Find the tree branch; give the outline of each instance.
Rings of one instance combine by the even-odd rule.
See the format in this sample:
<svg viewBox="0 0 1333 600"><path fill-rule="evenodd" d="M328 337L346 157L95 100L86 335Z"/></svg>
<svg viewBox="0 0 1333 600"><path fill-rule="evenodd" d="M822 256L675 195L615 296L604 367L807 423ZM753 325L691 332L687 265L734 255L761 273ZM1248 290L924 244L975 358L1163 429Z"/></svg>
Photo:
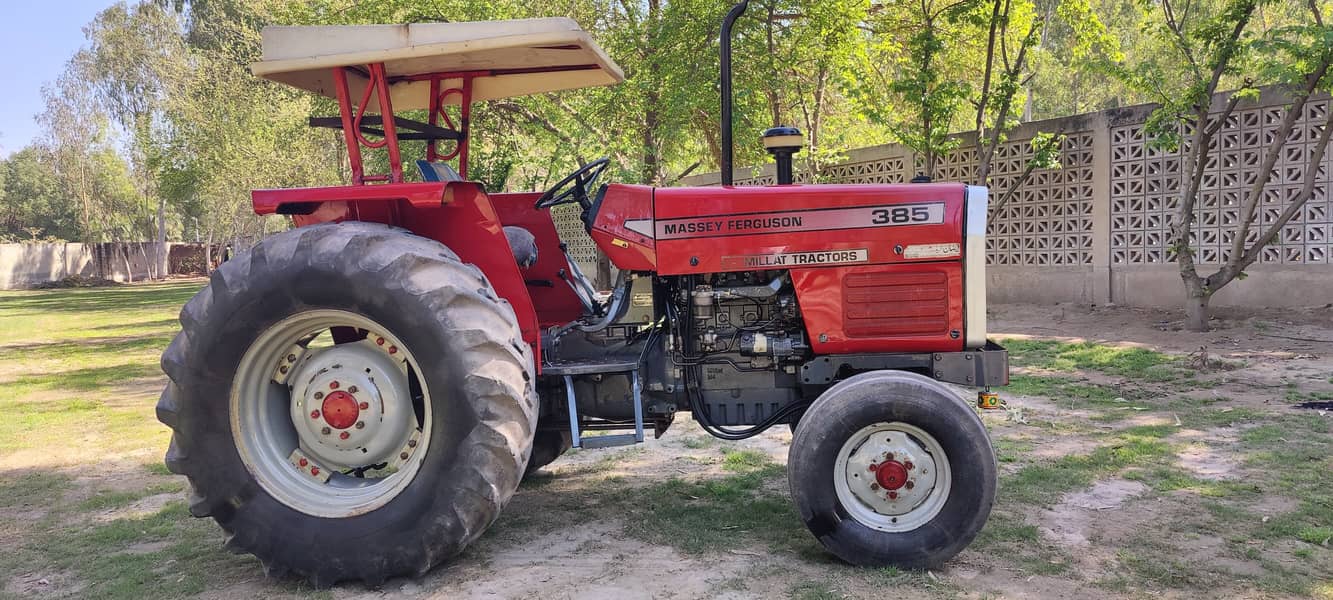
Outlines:
<svg viewBox="0 0 1333 600"><path fill-rule="evenodd" d="M1333 134L1333 111L1328 111L1320 135L1315 144L1303 176L1303 183L1301 191L1288 205L1273 224L1246 250L1245 245L1245 238L1255 217L1252 213L1255 208L1252 203L1247 201L1251 214L1241 220L1242 227L1233 241L1233 251L1226 264L1208 279L1215 289L1226 284L1236 277L1247 267L1258 259L1264 247L1271 243L1300 211L1313 195L1319 169ZM1260 195L1263 185L1259 185ZM1293 112L1300 112L1293 107Z"/></svg>
<svg viewBox="0 0 1333 600"><path fill-rule="evenodd" d="M1271 177L1272 170L1280 156L1288 138L1308 99L1331 65L1325 61L1314 71L1307 75L1306 81L1284 116L1266 152L1257 173L1255 182L1251 185L1239 215L1239 227L1232 243L1232 252L1227 262L1230 267L1248 253L1245 249L1245 240L1256 216L1256 212L1263 195L1263 191ZM1236 273L1241 269L1233 269Z"/></svg>

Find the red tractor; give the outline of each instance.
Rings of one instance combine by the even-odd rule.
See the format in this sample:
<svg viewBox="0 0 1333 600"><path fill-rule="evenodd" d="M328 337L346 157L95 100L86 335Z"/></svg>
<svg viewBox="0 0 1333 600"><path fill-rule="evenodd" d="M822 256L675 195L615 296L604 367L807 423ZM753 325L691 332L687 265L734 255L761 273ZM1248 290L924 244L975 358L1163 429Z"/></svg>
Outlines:
<svg viewBox="0 0 1333 600"><path fill-rule="evenodd" d="M571 449L642 443L648 429L660 437L683 409L714 437L738 441L783 423L795 430L788 461L791 496L807 528L835 555L855 565L936 566L961 551L983 527L995 496L997 469L987 430L970 403L941 382L980 387L1007 384L1007 354L986 338L985 275L986 189L959 184L793 185L790 156L801 147L799 131L778 128L763 138L778 163L777 186L732 187L729 32L745 3L733 7L722 28L723 187L669 188L597 183L608 159L586 164L543 193L491 193L468 179L469 111L474 102L620 82L619 69L571 19L375 26L267 28L256 75L337 99L342 115L311 124L341 129L350 161L352 186L253 191L256 213L289 215L295 226L228 260L180 313L182 329L161 358L169 381L156 410L173 433L165 465L190 479L192 515L214 518L228 534L227 547L256 555L270 574L296 573L323 587L344 579L377 584L389 576L420 574L463 550L495 520L523 477ZM584 227L619 272L608 296L596 291L557 235L550 208L577 202ZM419 182L406 177L399 146L406 140L425 141ZM385 150L388 173L368 173L363 150ZM425 110L424 122L395 115L403 110Z"/></svg>

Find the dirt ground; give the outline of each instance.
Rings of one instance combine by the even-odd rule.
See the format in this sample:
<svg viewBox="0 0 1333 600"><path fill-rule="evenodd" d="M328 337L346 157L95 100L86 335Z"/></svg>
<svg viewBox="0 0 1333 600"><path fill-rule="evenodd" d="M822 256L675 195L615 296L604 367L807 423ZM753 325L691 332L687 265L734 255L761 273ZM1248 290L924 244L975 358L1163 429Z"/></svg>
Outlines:
<svg viewBox="0 0 1333 600"><path fill-rule="evenodd" d="M221 534L210 522L190 520L181 513L181 489L173 476L146 467L162 447L132 447L94 457L71 450L48 454L34 448L0 454L0 478L28 477L26 469L52 468L68 476L60 505L82 507L72 518L83 527L130 526L113 553L156 559L137 583L146 594L226 599L255 597L410 598L880 598L884 597L1079 598L1333 598L1333 444L1328 411L1294 408L1300 402L1333 400L1333 309L1221 313L1211 333L1182 332L1178 314L1116 307L1001 305L992 308L991 333L1014 345L1015 384L1001 393L1007 408L983 413L1001 460L1001 493L987 529L971 547L938 571L922 572L850 568L830 558L803 529L788 500L784 467L791 435L783 428L737 444L704 435L684 414L664 437L630 449L573 451L525 483L492 529L462 556L418 579L394 579L376 590L353 584L313 591L297 580L267 580L256 560L220 551ZM20 556L0 578L0 597L85 597L98 587L95 570L77 560L55 561L26 523L41 522L49 510L38 500L0 507L0 553ZM136 381L128 399L152 408L151 381ZM181 538L206 549L182 556ZM148 592L159 578L180 586ZM97 501L116 493L126 494L121 502Z"/></svg>

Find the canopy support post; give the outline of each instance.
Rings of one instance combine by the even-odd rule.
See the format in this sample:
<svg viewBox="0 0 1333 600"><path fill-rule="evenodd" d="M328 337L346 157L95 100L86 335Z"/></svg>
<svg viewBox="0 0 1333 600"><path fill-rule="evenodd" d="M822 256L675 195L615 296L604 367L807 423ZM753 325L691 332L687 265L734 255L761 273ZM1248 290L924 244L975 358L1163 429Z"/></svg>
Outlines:
<svg viewBox="0 0 1333 600"><path fill-rule="evenodd" d="M468 161L470 124L472 101L473 73L437 73L430 76L430 91L429 124L439 127L439 121L443 119L448 128L458 131L460 136L451 152L442 155L437 149L437 140L431 139L427 145L427 161L458 159L458 173L466 180L468 169ZM447 98L453 94L458 94L461 111L460 123L456 126L445 110ZM452 78L462 79L461 87L441 89L444 81Z"/></svg>
<svg viewBox="0 0 1333 600"><path fill-rule="evenodd" d="M350 93L346 67L334 67L333 72L342 123L342 128L347 149L353 185L361 185L373 181L403 183L403 175L401 157L387 77L382 62L366 65L369 75L364 92L359 104L354 104ZM362 121L368 108L372 93L376 93L382 119L383 139L376 142L367 141L362 131ZM387 148L390 165L390 175L365 175L361 146L372 149Z"/></svg>
<svg viewBox="0 0 1333 600"><path fill-rule="evenodd" d="M353 122L354 118L345 68L341 67L335 67L333 73L342 122L342 130L347 148L353 185L362 185L364 177L362 157Z"/></svg>

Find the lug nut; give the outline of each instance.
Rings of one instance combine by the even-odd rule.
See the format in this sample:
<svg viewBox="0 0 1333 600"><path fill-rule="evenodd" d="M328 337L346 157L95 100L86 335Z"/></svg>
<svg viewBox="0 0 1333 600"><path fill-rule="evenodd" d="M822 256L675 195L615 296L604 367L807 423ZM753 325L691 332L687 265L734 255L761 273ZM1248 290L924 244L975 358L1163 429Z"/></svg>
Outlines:
<svg viewBox="0 0 1333 600"><path fill-rule="evenodd" d="M895 500L898 496L896 491L891 491L887 493L890 500Z"/></svg>
<svg viewBox="0 0 1333 600"><path fill-rule="evenodd" d="M370 406L368 402L362 402L358 405L360 410L365 410L369 409Z"/></svg>
<svg viewBox="0 0 1333 600"><path fill-rule="evenodd" d="M296 356L293 352L293 354L288 354L286 358L287 362L293 362L296 360Z"/></svg>
<svg viewBox="0 0 1333 600"><path fill-rule="evenodd" d="M310 418L313 419L318 419L320 415L320 411L319 410L315 410L310 413Z"/></svg>
<svg viewBox="0 0 1333 600"><path fill-rule="evenodd" d="M871 472L877 471L878 465L877 465L873 463L869 465L868 464L867 470Z"/></svg>
<svg viewBox="0 0 1333 600"><path fill-rule="evenodd" d="M911 461L907 461L904 465L906 469L911 470L915 467Z"/></svg>
<svg viewBox="0 0 1333 600"><path fill-rule="evenodd" d="M300 458L302 459L299 459L299 466L304 467L308 466L308 460L304 458Z"/></svg>
<svg viewBox="0 0 1333 600"><path fill-rule="evenodd" d="M329 387L331 389L338 389L340 386L339 382L335 380L335 381L330 382Z"/></svg>
<svg viewBox="0 0 1333 600"><path fill-rule="evenodd" d="M417 441L415 440L408 440L407 444L409 448L415 448L417 445Z"/></svg>
<svg viewBox="0 0 1333 600"><path fill-rule="evenodd" d="M879 489L879 485L876 483L873 483L869 485L872 490L877 490Z"/></svg>
<svg viewBox="0 0 1333 600"><path fill-rule="evenodd" d="M363 421L358 421L355 425L356 429L363 429L365 425Z"/></svg>
<svg viewBox="0 0 1333 600"><path fill-rule="evenodd" d="M328 427L323 427L320 432L324 435L328 435L331 433L331 429Z"/></svg>
<svg viewBox="0 0 1333 600"><path fill-rule="evenodd" d="M403 452L401 453L400 454L400 459L405 460L410 456L407 452Z"/></svg>
<svg viewBox="0 0 1333 600"><path fill-rule="evenodd" d="M314 400L321 400L324 396L323 392L315 392L313 396Z"/></svg>
<svg viewBox="0 0 1333 600"><path fill-rule="evenodd" d="M887 452L889 453L885 453L885 458L888 460L893 460L895 455L891 452Z"/></svg>
<svg viewBox="0 0 1333 600"><path fill-rule="evenodd" d="M320 471L318 467L313 467L309 470L311 474L316 476L319 475Z"/></svg>
<svg viewBox="0 0 1333 600"><path fill-rule="evenodd" d="M343 431L345 432L340 433L339 438L343 440L347 440L350 436L349 432Z"/></svg>
<svg viewBox="0 0 1333 600"><path fill-rule="evenodd" d="M280 373L284 374L288 373L289 369L288 366L284 365L279 368Z"/></svg>
<svg viewBox="0 0 1333 600"><path fill-rule="evenodd" d="M358 392L359 391L357 387L358 386L353 385L348 388L348 392L354 394Z"/></svg>
<svg viewBox="0 0 1333 600"><path fill-rule="evenodd" d="M905 487L910 490L911 489L913 489L914 485L914 481L910 480L905 483Z"/></svg>

